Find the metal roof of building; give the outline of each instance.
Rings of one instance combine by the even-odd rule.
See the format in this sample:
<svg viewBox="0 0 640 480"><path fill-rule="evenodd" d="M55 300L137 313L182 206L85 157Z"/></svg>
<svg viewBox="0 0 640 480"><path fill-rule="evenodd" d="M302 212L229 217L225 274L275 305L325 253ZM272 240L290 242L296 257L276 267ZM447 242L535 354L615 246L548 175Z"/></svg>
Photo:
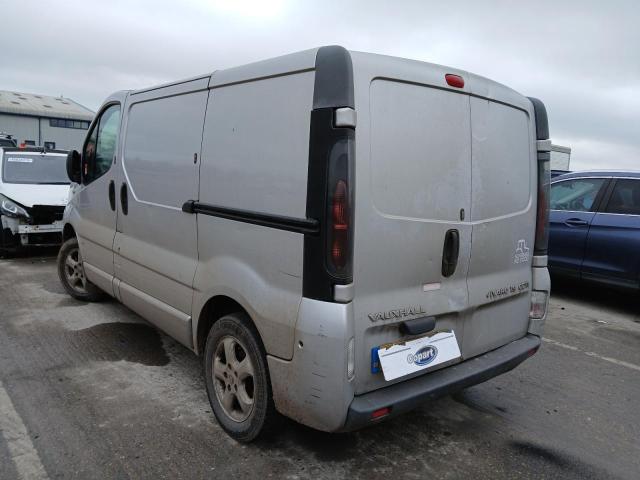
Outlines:
<svg viewBox="0 0 640 480"><path fill-rule="evenodd" d="M96 113L68 98L10 91L0 90L0 113L8 113L12 114L59 118L91 121Z"/></svg>

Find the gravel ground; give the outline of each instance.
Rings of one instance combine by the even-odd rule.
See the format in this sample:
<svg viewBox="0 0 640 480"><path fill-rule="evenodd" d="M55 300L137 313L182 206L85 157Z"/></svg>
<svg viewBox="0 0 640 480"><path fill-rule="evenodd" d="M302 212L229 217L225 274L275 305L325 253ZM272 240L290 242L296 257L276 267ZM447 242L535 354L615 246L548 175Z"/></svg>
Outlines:
<svg viewBox="0 0 640 480"><path fill-rule="evenodd" d="M54 252L0 261L0 479L31 478L255 478L432 478L640 478L640 297L556 280L543 345L539 353L512 372L452 396L430 403L403 417L351 434L324 434L286 420L277 436L248 445L235 444L216 424L206 397L199 358L114 301L92 304L79 303L64 293L55 273Z"/></svg>

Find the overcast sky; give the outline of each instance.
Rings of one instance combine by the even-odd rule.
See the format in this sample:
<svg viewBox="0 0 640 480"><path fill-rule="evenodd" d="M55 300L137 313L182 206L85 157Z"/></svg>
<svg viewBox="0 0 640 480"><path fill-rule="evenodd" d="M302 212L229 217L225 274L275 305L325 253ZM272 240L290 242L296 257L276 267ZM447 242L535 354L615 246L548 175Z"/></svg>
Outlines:
<svg viewBox="0 0 640 480"><path fill-rule="evenodd" d="M0 0L2 23L0 30L0 89L67 96L95 110L109 93L121 89L134 89L322 45L339 44L349 49L388 54L437 63L471 71L508 85L526 95L541 98L547 106L553 142L572 147L572 169L613 167L640 169L640 1L468 1L388 0L349 1L237 0L64 1Z"/></svg>

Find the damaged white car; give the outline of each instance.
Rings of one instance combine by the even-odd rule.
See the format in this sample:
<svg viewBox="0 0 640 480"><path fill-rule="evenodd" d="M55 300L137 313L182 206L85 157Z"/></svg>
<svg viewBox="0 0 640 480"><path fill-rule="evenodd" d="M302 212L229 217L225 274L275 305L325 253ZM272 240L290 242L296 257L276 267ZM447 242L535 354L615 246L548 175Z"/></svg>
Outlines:
<svg viewBox="0 0 640 480"><path fill-rule="evenodd" d="M37 148L22 148L0 147L0 254L12 253L21 248L29 246L45 246L60 245L62 238L62 216L68 199L69 181L66 171L66 151Z"/></svg>

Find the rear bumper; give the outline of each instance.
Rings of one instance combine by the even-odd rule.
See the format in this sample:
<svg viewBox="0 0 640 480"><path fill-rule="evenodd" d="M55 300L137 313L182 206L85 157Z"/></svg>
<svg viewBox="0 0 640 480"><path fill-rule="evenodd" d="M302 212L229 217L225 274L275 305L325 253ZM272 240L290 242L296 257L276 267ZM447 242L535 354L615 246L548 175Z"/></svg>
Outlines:
<svg viewBox="0 0 640 480"><path fill-rule="evenodd" d="M372 413L382 408L391 407L391 413L382 419L387 419L410 410L429 400L449 394L470 386L483 382L512 369L529 357L537 350L541 342L539 336L529 334L524 337L501 347L458 364L422 376L365 394L355 397L349 406L346 422L342 430L351 431L376 423L380 420L371 420Z"/></svg>

